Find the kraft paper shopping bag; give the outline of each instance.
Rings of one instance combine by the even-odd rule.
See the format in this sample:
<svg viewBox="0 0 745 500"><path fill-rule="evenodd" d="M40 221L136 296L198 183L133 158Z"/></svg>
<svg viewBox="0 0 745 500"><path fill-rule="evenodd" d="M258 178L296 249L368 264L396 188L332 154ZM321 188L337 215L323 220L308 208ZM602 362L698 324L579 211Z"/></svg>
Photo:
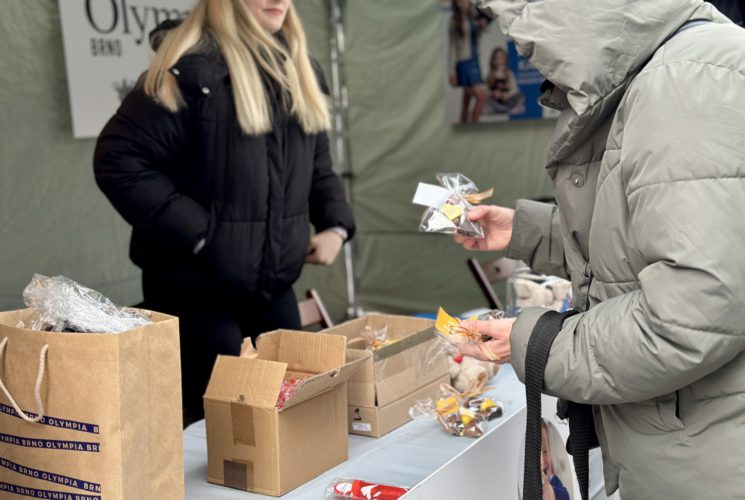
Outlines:
<svg viewBox="0 0 745 500"><path fill-rule="evenodd" d="M16 327L18 323L29 316L30 310L0 312L0 445L0 497L5 498L8 493L20 496L69 500L111 500L180 499L184 497L181 396L178 319L152 312L153 324L116 334L39 332Z"/></svg>

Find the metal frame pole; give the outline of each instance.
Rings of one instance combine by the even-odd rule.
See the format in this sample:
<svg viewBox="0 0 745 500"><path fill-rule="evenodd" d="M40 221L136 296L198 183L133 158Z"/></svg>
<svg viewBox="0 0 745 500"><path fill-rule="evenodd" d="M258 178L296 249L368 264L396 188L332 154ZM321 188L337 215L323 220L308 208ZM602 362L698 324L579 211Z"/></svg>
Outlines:
<svg viewBox="0 0 745 500"><path fill-rule="evenodd" d="M348 123L347 116L348 105L345 64L345 42L342 9L345 0L328 0L328 4L330 27L330 42L331 74L333 105L333 123L335 135L336 161L342 177L349 202L353 205L353 175L349 155ZM357 281L354 263L354 248L352 242L348 242L344 245L347 297L348 301L346 313L349 318L362 316L362 311L357 301L356 289Z"/></svg>

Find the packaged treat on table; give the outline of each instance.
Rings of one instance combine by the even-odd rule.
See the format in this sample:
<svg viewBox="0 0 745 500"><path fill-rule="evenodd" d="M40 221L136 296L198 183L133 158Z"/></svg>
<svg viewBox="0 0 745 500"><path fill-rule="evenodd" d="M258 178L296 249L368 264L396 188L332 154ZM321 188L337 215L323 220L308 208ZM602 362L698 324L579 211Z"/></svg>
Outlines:
<svg viewBox="0 0 745 500"><path fill-rule="evenodd" d="M451 316L441 308L439 308L435 324L436 331L446 340L452 344L458 346L464 343L470 343L475 344L482 353L491 361L498 361L500 358L484 345L485 341L491 340L491 338L474 331L462 327L460 319Z"/></svg>
<svg viewBox="0 0 745 500"><path fill-rule="evenodd" d="M375 500L396 500L408 492L407 488L374 483L358 479L353 479L337 478L328 485L324 494L324 498L329 499Z"/></svg>
<svg viewBox="0 0 745 500"><path fill-rule="evenodd" d="M460 173L449 173L436 175L441 186L420 183L413 199L413 203L428 207L422 217L419 229L424 232L429 232L451 234L457 233L466 236L484 238L484 233L479 223L470 221L467 216L468 210L494 194L492 189L480 193L473 181Z"/></svg>
<svg viewBox="0 0 745 500"><path fill-rule="evenodd" d="M437 420L448 433L458 436L472 437L476 438L482 436L486 429L486 422L503 415L502 405L488 397L484 397L483 393L490 389L485 387L486 377L481 377L475 381L463 392L459 392L452 387L444 384L441 387L442 395L436 404Z"/></svg>

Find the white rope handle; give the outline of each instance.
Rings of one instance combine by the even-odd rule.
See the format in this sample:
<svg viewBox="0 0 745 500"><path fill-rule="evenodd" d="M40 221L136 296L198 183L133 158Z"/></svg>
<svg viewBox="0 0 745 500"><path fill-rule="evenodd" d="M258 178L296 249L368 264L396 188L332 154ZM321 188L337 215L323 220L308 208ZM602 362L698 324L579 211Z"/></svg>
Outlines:
<svg viewBox="0 0 745 500"><path fill-rule="evenodd" d="M40 351L39 360L39 366L37 378L35 386L35 396L37 407L37 416L33 418L30 417L20 409L16 402L7 389L0 378L0 388L8 399L19 416L24 420L31 423L39 422L43 416L44 410L40 392L44 374L46 354L48 349L48 344L45 344ZM3 355L9 337L5 337L0 344L0 359Z"/></svg>

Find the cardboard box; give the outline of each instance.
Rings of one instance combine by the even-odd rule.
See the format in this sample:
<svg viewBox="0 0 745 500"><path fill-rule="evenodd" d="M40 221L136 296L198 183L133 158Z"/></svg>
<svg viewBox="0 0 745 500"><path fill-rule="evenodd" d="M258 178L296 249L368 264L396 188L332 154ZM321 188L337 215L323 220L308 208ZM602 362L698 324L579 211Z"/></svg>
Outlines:
<svg viewBox="0 0 745 500"><path fill-rule="evenodd" d="M387 326L387 338L397 341L372 351L372 356L348 382L349 432L356 434L378 437L410 420L408 409L415 400L437 396L440 382L449 383L449 368L444 351L440 348L434 328L434 321L420 318L392 315L374 314L346 322L323 332L343 336L349 341L360 338L366 327L376 331ZM360 420L355 420L356 415L360 415ZM358 352L356 348L348 350Z"/></svg>
<svg viewBox="0 0 745 500"><path fill-rule="evenodd" d="M312 479L348 458L347 409L346 381L370 358L370 353L346 352L344 339L332 335L282 330L263 334L258 339L255 351L248 340L240 357L218 356L204 399L208 452L208 482L275 496L281 495ZM275 407L283 380L302 377L303 381L281 410Z"/></svg>
<svg viewBox="0 0 745 500"><path fill-rule="evenodd" d="M430 398L435 402L440 394L440 384L450 384L450 374L443 376L409 395L382 407L349 406L349 432L351 433L373 437L379 437L395 429L410 420L408 410L417 400Z"/></svg>

